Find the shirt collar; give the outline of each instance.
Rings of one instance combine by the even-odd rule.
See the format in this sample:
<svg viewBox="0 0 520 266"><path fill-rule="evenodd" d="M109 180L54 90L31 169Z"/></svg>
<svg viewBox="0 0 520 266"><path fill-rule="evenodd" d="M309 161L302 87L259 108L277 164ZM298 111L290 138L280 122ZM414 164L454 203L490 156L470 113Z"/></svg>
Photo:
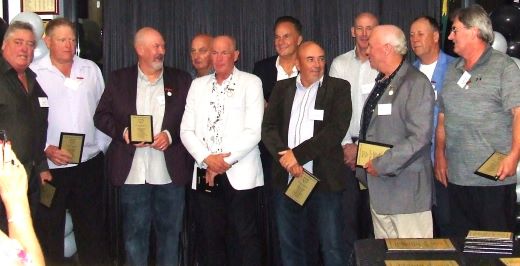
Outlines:
<svg viewBox="0 0 520 266"><path fill-rule="evenodd" d="M319 87L322 85L324 76L324 74L320 79L312 84L308 87L306 88L312 88L316 86ZM299 75L296 78L296 84L297 88L306 89L301 82L301 74L297 74Z"/></svg>
<svg viewBox="0 0 520 266"><path fill-rule="evenodd" d="M489 45L488 44L484 52L479 58L475 64L472 69L473 70L482 65L486 64L489 60L493 51L493 48ZM459 61L455 66L458 69L465 71L464 67L465 63L465 59L464 59L461 57Z"/></svg>
<svg viewBox="0 0 520 266"><path fill-rule="evenodd" d="M234 67L233 70L229 76L224 80L220 86L223 86L227 84L231 81L233 76L235 75L236 71L236 67ZM216 85L218 86L217 82L216 81L216 74L214 71L211 75L210 81Z"/></svg>
<svg viewBox="0 0 520 266"><path fill-rule="evenodd" d="M275 62L276 69L279 71L283 71L286 75L285 71L281 65L279 64L280 56L277 56L276 63ZM298 72L297 67L296 69L296 65L293 65L293 67L289 76L293 75L293 74Z"/></svg>
<svg viewBox="0 0 520 266"><path fill-rule="evenodd" d="M155 82L151 82L150 81L146 75L142 71L139 65L140 64L137 64L138 72L138 77L139 79L150 83L151 85L155 85L162 80L163 76L164 68L162 69L160 75Z"/></svg>

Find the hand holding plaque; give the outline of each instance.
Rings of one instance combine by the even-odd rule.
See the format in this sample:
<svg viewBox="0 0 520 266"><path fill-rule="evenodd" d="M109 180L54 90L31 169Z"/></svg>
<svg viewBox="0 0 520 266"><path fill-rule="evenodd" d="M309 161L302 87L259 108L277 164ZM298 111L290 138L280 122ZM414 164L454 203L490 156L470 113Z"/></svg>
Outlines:
<svg viewBox="0 0 520 266"><path fill-rule="evenodd" d="M153 120L151 115L130 115L130 120L129 135L130 143L134 144L139 143L151 144L154 140L153 135Z"/></svg>
<svg viewBox="0 0 520 266"><path fill-rule="evenodd" d="M286 195L300 205L303 206L307 199L310 195L319 181L319 179L304 169L302 175L298 177L293 177L286 191L285 190L285 195Z"/></svg>
<svg viewBox="0 0 520 266"><path fill-rule="evenodd" d="M367 163L373 159L381 156L388 150L394 146L391 145L368 141L359 140L358 145L358 149L356 162L356 166L363 168Z"/></svg>
<svg viewBox="0 0 520 266"><path fill-rule="evenodd" d="M496 152L492 153L488 158L474 173L478 175L492 180L497 181L498 179L497 173L500 165L503 159L507 157L507 155L502 153Z"/></svg>
<svg viewBox="0 0 520 266"><path fill-rule="evenodd" d="M72 158L69 163L73 164L77 164L81 163L82 154L85 137L85 134L81 134L71 133L62 132L60 136L59 149L65 150L71 154Z"/></svg>

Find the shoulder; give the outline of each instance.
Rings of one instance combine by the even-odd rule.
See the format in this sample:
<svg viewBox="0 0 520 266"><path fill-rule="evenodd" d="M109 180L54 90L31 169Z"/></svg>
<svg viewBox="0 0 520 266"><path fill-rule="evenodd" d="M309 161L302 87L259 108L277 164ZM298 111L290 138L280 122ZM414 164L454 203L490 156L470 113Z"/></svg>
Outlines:
<svg viewBox="0 0 520 266"><path fill-rule="evenodd" d="M343 64L348 62L354 58L355 58L355 50L351 50L347 52L338 56L333 59L332 64Z"/></svg>
<svg viewBox="0 0 520 266"><path fill-rule="evenodd" d="M185 79L190 79L191 81L191 75L187 72L183 70L177 68L165 66L164 69L164 73L169 76L175 77L179 77Z"/></svg>
<svg viewBox="0 0 520 266"><path fill-rule="evenodd" d="M109 74L110 78L123 78L128 79L128 75L131 75L137 77L137 65L133 65L128 67L117 69L113 71Z"/></svg>
<svg viewBox="0 0 520 266"><path fill-rule="evenodd" d="M253 74L236 69L235 70L234 75L238 76L237 77L237 80L242 83L243 82L256 82L261 84L261 81L259 77Z"/></svg>
<svg viewBox="0 0 520 266"><path fill-rule="evenodd" d="M272 56L258 61L254 63L255 68L261 68L266 67L271 65L274 66L276 62L277 58L277 56Z"/></svg>

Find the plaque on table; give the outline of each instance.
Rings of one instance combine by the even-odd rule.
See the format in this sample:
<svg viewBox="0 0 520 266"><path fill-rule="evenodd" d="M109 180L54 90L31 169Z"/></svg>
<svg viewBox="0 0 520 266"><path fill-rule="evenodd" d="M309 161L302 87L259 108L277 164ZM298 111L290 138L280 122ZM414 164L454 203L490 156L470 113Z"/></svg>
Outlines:
<svg viewBox="0 0 520 266"><path fill-rule="evenodd" d="M51 207L52 203L55 193L56 189L54 186L47 182L44 182L40 187L40 203L45 206L49 208Z"/></svg>
<svg viewBox="0 0 520 266"><path fill-rule="evenodd" d="M501 162L507 155L502 153L496 152L495 150L495 152L488 157L488 158L474 173L478 175L495 181L498 180L497 172Z"/></svg>
<svg viewBox="0 0 520 266"><path fill-rule="evenodd" d="M298 177L293 177L288 186L287 190L285 191L285 195L286 195L300 205L303 206L313 190L318 183L319 179L305 169L302 175Z"/></svg>
<svg viewBox="0 0 520 266"><path fill-rule="evenodd" d="M382 143L375 142L359 140L358 145L356 164L357 167L364 167L364 165L373 159L381 156L388 150L394 146Z"/></svg>
<svg viewBox="0 0 520 266"><path fill-rule="evenodd" d="M129 136L130 142L134 144L137 143L142 143L149 144L153 143L153 120L151 115L130 115L130 119Z"/></svg>
<svg viewBox="0 0 520 266"><path fill-rule="evenodd" d="M520 258L516 257L512 258L500 258L500 261L506 266L520 266Z"/></svg>
<svg viewBox="0 0 520 266"><path fill-rule="evenodd" d="M453 260L385 260L385 266L456 266L460 265L455 261Z"/></svg>
<svg viewBox="0 0 520 266"><path fill-rule="evenodd" d="M450 239L445 239L441 238L437 239L409 239L404 238L400 239L385 239L386 244L388 252L407 251L425 251L429 252L436 251L456 251L456 249L452 243Z"/></svg>
<svg viewBox="0 0 520 266"><path fill-rule="evenodd" d="M512 242L513 238L513 234L512 232L502 231L486 231L470 230L467 235L466 240L471 239L491 240L498 241L503 241Z"/></svg>
<svg viewBox="0 0 520 266"><path fill-rule="evenodd" d="M73 164L77 164L81 163L83 147L84 146L85 134L70 133L62 132L60 135L59 148L68 152L72 157L70 163Z"/></svg>

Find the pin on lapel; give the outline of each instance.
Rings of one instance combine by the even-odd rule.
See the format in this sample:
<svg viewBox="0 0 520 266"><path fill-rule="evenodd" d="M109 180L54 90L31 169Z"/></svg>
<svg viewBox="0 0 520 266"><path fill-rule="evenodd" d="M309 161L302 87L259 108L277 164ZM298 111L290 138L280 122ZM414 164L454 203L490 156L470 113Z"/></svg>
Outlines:
<svg viewBox="0 0 520 266"><path fill-rule="evenodd" d="M165 87L164 90L165 91L167 96L172 96L172 93L173 89L171 88Z"/></svg>
<svg viewBox="0 0 520 266"><path fill-rule="evenodd" d="M390 89L388 93L391 97L394 93L393 88L393 87L394 86L389 86L389 90Z"/></svg>

